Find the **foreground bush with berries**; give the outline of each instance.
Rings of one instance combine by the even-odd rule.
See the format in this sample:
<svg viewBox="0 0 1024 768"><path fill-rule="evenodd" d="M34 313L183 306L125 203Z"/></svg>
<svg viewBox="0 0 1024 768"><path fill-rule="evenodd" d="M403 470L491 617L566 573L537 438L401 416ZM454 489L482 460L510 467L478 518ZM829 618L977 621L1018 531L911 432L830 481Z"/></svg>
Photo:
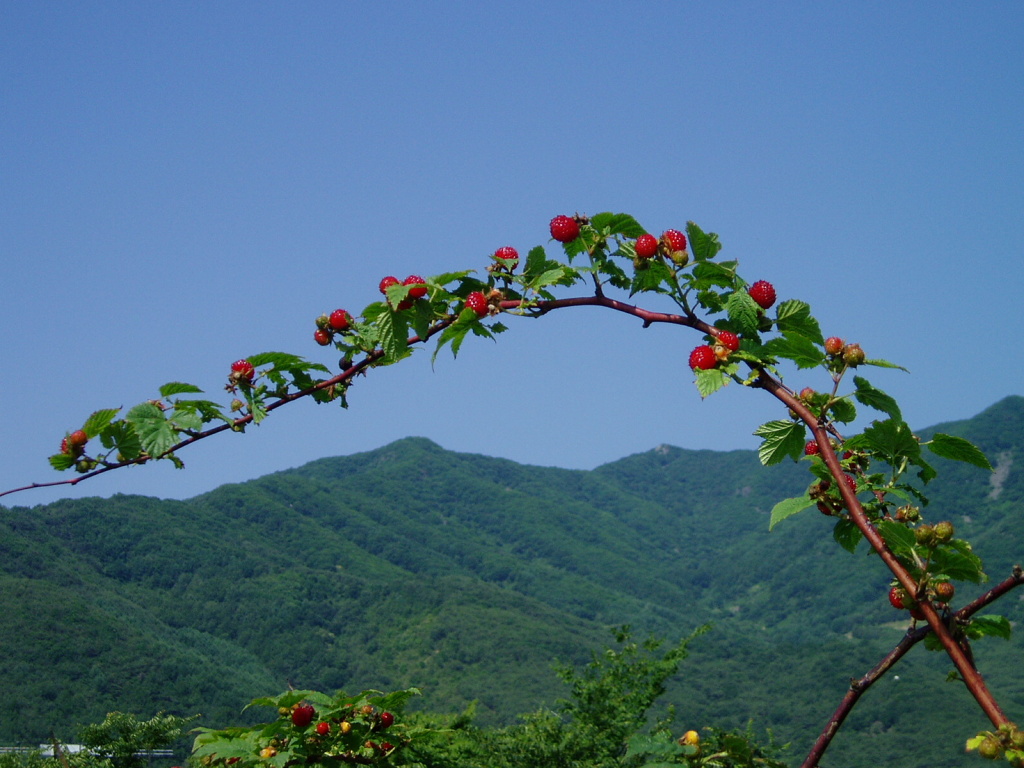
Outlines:
<svg viewBox="0 0 1024 768"><path fill-rule="evenodd" d="M204 766L237 766L243 768L258 766L273 766L280 768L297 765L388 765L399 758L399 754L414 738L426 730L396 722L396 714L401 712L409 698L419 693L415 688L386 694L375 691L365 691L355 696L338 695L332 696L314 691L289 691L277 697L256 699L249 706L274 707L279 717L263 726L230 728L222 730L200 729L194 745L193 758Z"/></svg>
<svg viewBox="0 0 1024 768"><path fill-rule="evenodd" d="M469 335L491 338L507 330L506 321L584 306L605 308L640 320L645 328L658 322L692 330L702 337L685 359L703 398L731 383L772 396L782 411L757 429L762 464L771 465L788 458L806 463L812 478L804 495L775 504L769 526L812 507L834 520L834 541L853 553L864 540L888 571L889 585L878 594L914 622L902 641L873 669L854 682L803 765L815 766L861 694L918 642L945 653L994 729L969 738L966 746L982 755L1024 765L1019 735L975 667L970 643L985 636L1007 636L1011 627L1004 617L978 615L980 610L1024 581L1019 568L972 602L955 607L955 582L981 583L986 579L981 560L947 521L927 518L925 487L936 475L928 454L992 469L983 453L965 439L939 433L922 442L903 420L899 403L864 377L863 368L899 369L898 365L870 356L858 343L837 335L825 335L806 301L779 298L776 287L767 279L744 280L737 261L720 259L720 240L692 223L655 236L626 214L601 213L592 217L558 215L551 220L549 232L562 254L554 259L539 245L521 258L518 249L505 245L493 251L483 272L463 271L430 276L384 277L376 287L382 297L355 315L343 308L330 309L314 320L313 342L339 352L338 369L288 353L262 353L231 364L226 387L232 398L227 408L205 398L195 386L173 381L160 389L159 396L120 414L120 409L99 410L64 437L50 462L56 469L77 471L71 484L126 466L165 459L181 466L179 453L193 443L225 431L241 432L284 405L305 398L347 406L347 391L358 375L399 362L433 338L435 358L446 346L456 355ZM870 409L878 418L857 435L842 431L857 418L859 406ZM631 302L641 295L655 296L672 311L648 309Z"/></svg>

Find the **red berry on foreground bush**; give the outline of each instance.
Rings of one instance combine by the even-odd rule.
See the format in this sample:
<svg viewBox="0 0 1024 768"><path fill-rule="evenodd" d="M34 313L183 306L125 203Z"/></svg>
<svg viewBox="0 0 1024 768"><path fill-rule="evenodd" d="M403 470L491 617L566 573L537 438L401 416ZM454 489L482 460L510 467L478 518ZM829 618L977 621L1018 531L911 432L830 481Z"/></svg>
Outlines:
<svg viewBox="0 0 1024 768"><path fill-rule="evenodd" d="M763 280L759 280L752 285L748 290L749 295L753 298L756 303L764 309L768 309L776 302L776 293L772 284Z"/></svg>
<svg viewBox="0 0 1024 768"><path fill-rule="evenodd" d="M816 440L811 440L806 443L804 450L804 454L810 456L819 454L819 446Z"/></svg>
<svg viewBox="0 0 1024 768"><path fill-rule="evenodd" d="M408 286L415 286L410 288L408 295L411 299L417 300L425 296L428 291L424 278L417 275L410 275L403 281L403 285Z"/></svg>
<svg viewBox="0 0 1024 768"><path fill-rule="evenodd" d="M507 266L509 270L514 270L518 263L519 259L518 251L513 247L509 246L505 246L495 250L494 257L497 259L501 259L507 262Z"/></svg>
<svg viewBox="0 0 1024 768"><path fill-rule="evenodd" d="M247 359L240 359L231 364L231 370L238 380L251 381L255 373L254 367Z"/></svg>
<svg viewBox="0 0 1024 768"><path fill-rule="evenodd" d="M332 340L332 335L327 331L323 329L317 329L314 333L314 341L321 346L326 346L330 344Z"/></svg>
<svg viewBox="0 0 1024 768"><path fill-rule="evenodd" d="M380 281L379 286L379 291L386 296L387 290L389 287L400 284L397 278L393 276L386 276Z"/></svg>
<svg viewBox="0 0 1024 768"><path fill-rule="evenodd" d="M393 714L387 711L383 711L379 717L379 721L381 728L389 728L394 722L394 718Z"/></svg>
<svg viewBox="0 0 1024 768"><path fill-rule="evenodd" d="M695 370L700 369L707 370L715 367L719 359L710 345L702 345L695 348L691 353L689 357L689 366Z"/></svg>
<svg viewBox="0 0 1024 768"><path fill-rule="evenodd" d="M573 241L579 236L579 223L574 219L564 215L560 215L553 218L550 223L550 231L552 238L559 242L566 243Z"/></svg>
<svg viewBox="0 0 1024 768"><path fill-rule="evenodd" d="M317 734L322 736L327 735L330 731L330 723L326 721L322 721L317 723L315 727Z"/></svg>
<svg viewBox="0 0 1024 768"><path fill-rule="evenodd" d="M465 305L476 313L478 317L483 317L488 314L488 305L486 297L480 291L475 291L466 296Z"/></svg>
<svg viewBox="0 0 1024 768"><path fill-rule="evenodd" d="M635 252L638 257L646 259L652 257L657 253L658 247L658 241L653 235L645 234L637 238L635 245Z"/></svg>
<svg viewBox="0 0 1024 768"><path fill-rule="evenodd" d="M67 438L69 443L72 448L79 449L85 446L88 440L88 436L85 431L80 429L73 432Z"/></svg>
<svg viewBox="0 0 1024 768"><path fill-rule="evenodd" d="M298 727L306 727L311 723L316 713L314 707L308 704L298 705L292 709L291 716L292 723Z"/></svg>

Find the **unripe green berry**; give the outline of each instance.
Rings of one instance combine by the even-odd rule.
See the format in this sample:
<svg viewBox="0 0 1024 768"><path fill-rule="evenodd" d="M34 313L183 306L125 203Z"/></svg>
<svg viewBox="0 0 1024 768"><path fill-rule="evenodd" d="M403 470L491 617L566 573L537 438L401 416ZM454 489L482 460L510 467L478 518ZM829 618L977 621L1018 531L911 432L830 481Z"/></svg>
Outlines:
<svg viewBox="0 0 1024 768"><path fill-rule="evenodd" d="M906 506L899 507L896 512L896 520L902 522L916 522L920 520L920 511L918 507L911 505L904 505Z"/></svg>
<svg viewBox="0 0 1024 768"><path fill-rule="evenodd" d="M1001 757L1003 750L1003 746L995 735L990 735L982 742L978 749L980 755L985 758L995 760Z"/></svg>
<svg viewBox="0 0 1024 768"><path fill-rule="evenodd" d="M846 365L850 367L856 367L864 363L866 356L859 344L846 344L843 350L843 360Z"/></svg>
<svg viewBox="0 0 1024 768"><path fill-rule="evenodd" d="M315 323L318 329L327 329L329 325L329 318L327 314L323 314L316 318Z"/></svg>
<svg viewBox="0 0 1024 768"><path fill-rule="evenodd" d="M954 527L952 523L948 521L943 521L938 523L934 527L934 531L935 541L940 544L949 542L953 538L954 532Z"/></svg>
<svg viewBox="0 0 1024 768"><path fill-rule="evenodd" d="M917 544L924 546L932 546L934 541L934 530L932 526L924 524L915 529L914 533Z"/></svg>

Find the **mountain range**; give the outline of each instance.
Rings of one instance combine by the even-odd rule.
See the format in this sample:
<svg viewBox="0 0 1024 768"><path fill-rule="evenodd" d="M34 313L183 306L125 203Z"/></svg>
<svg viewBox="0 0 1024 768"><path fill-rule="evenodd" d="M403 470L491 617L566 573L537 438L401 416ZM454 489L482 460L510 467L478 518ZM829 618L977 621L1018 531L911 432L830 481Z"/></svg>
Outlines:
<svg viewBox="0 0 1024 768"><path fill-rule="evenodd" d="M201 713L203 725L239 723L248 700L292 686L322 690L421 687L420 707L439 712L459 712L475 701L480 725L505 724L564 695L551 664L581 663L610 643L609 628L629 624L637 634L679 639L707 622L714 628L690 644L691 654L666 696L686 727L753 725L791 743L794 756L805 753L853 678L861 676L899 640L908 623L885 600L890 578L875 556L844 551L832 541L832 520L811 509L767 531L774 502L803 492L811 480L804 465L791 463L764 468L753 451L692 451L665 445L586 471L529 466L497 458L451 452L415 436L366 453L325 459L181 501L122 495L0 509L0 678L8 684L0 705L0 743L40 743L53 731L62 739L110 711ZM829 754L829 765L962 765L961 740L986 725L963 687L944 680L950 663L920 647L864 697ZM988 453L994 473L938 459L939 477L928 486L927 520L950 520L983 559L992 580L1004 578L1024 554L1021 514L1024 497L1024 397L1009 397L974 417L924 430L964 436ZM1020 638L979 642L975 656L1006 710L1024 721L1024 669ZM1011 593L993 610L1019 622L1023 595ZM963 584L957 602L981 589Z"/></svg>

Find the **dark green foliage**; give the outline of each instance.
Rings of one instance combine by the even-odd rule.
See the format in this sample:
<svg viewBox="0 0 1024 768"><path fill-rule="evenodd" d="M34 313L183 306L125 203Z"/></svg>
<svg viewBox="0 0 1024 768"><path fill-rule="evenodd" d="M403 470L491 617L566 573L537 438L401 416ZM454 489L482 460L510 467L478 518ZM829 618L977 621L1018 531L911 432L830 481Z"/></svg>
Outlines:
<svg viewBox="0 0 1024 768"><path fill-rule="evenodd" d="M628 622L644 635L685 636L708 621L715 630L691 643L682 676L666 693L686 729L769 727L799 755L815 737L853 676L861 676L898 640L907 622L886 601L889 577L876 558L844 552L831 540L834 520L806 510L767 534L771 506L807 489L806 469L789 461L764 469L754 451L689 451L665 446L585 472L521 466L509 461L449 452L415 437L363 454L321 461L181 502L123 496L0 510L0 677L19 692L0 703L0 743L38 744L53 730L63 739L111 710L203 714L204 726L244 723L238 711L250 699L294 685L323 690L423 688L421 706L457 713L478 701L473 727L509 726L519 714L550 707L560 691L551 663L582 664L605 640L608 627ZM975 547L992 579L1002 579L1021 557L1019 508L1024 498L1024 398L1009 398L970 420L929 430L968 439L993 459L995 473L929 455L942 472L928 487L927 521L950 520ZM926 738L927 722L962 722L965 738L984 724L964 691L950 698L944 658L920 648L863 699L829 756L829 766L899 764L898 755L925 755L930 765L961 765L960 740ZM997 696L1010 712L1024 710L1020 637L981 640L975 651ZM1020 603L1013 594L991 611L1020 622ZM957 607L987 585L958 584ZM539 715L531 726L541 735L561 726Z"/></svg>

